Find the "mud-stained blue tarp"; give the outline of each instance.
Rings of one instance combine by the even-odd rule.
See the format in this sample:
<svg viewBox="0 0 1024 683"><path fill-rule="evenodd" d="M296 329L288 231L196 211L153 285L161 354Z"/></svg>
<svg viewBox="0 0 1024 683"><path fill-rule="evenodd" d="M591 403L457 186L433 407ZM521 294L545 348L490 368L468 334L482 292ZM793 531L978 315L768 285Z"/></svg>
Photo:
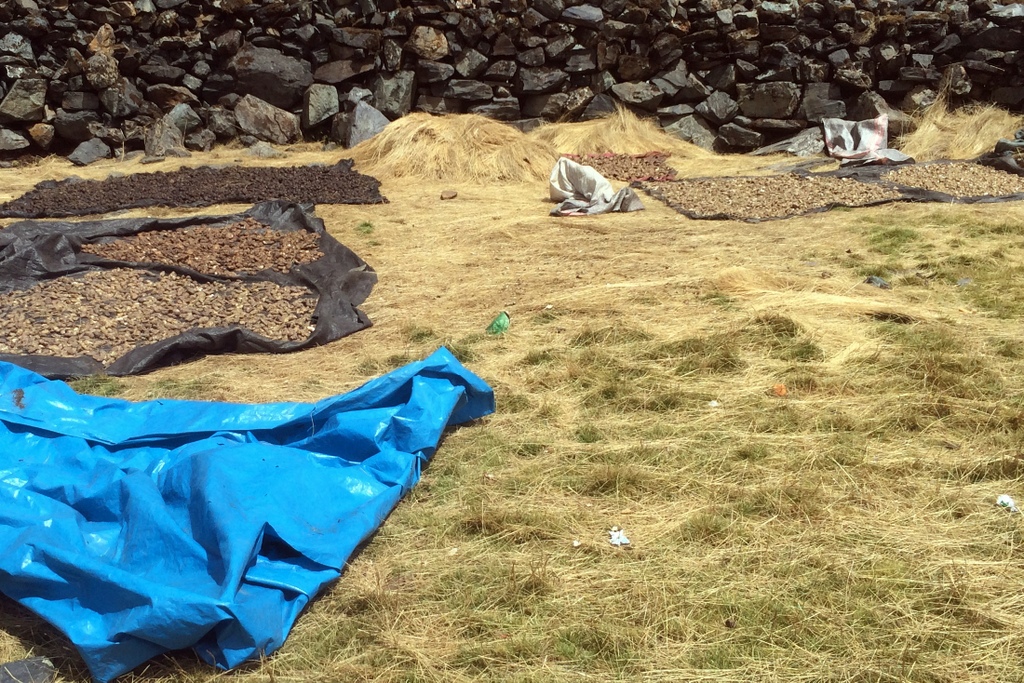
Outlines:
<svg viewBox="0 0 1024 683"><path fill-rule="evenodd" d="M377 528L407 490L417 482L422 464L431 457L445 428L492 413L495 402L490 388L442 348L424 361L412 363L346 394L312 404L286 403L252 405L162 400L140 403L78 395L70 387L10 364L0 364L0 591L47 619L72 639L97 681L106 681L163 652L193 646L203 659L225 669L281 646L300 611L340 570L358 544Z"/></svg>

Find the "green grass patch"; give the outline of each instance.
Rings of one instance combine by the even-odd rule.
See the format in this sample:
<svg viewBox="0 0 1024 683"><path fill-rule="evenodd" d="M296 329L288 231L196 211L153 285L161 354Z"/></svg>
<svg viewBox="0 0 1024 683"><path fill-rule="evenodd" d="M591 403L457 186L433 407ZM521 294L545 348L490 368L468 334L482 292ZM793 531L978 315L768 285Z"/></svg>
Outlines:
<svg viewBox="0 0 1024 683"><path fill-rule="evenodd" d="M67 383L78 393L104 397L117 397L123 395L128 386L122 380L104 375L95 375L71 380Z"/></svg>

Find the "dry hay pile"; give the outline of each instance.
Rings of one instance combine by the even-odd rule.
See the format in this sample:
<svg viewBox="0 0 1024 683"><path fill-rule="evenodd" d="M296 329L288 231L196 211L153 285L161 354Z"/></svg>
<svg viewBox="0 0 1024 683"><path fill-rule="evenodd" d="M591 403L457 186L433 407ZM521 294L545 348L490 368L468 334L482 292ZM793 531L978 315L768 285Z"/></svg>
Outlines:
<svg viewBox="0 0 1024 683"><path fill-rule="evenodd" d="M559 123L543 125L531 132L528 137L550 145L561 153L578 155L611 153L616 154L642 154L654 151L666 152L681 158L707 158L716 156L710 152L665 132L652 120L639 118L625 108L620 108L614 113L598 119L573 123Z"/></svg>
<svg viewBox="0 0 1024 683"><path fill-rule="evenodd" d="M974 105L951 111L945 99L940 98L936 103L924 110L915 117L915 129L900 138L897 145L899 149L919 162L946 159L970 159L992 151L998 138L1012 138L1015 131L1024 126L1024 118L993 105Z"/></svg>
<svg viewBox="0 0 1024 683"><path fill-rule="evenodd" d="M391 123L378 135L352 148L350 152L360 170L381 178L409 178L458 182L507 182L547 179L559 155L550 144L527 136L514 127L475 114L436 116L423 113L413 113Z"/></svg>
<svg viewBox="0 0 1024 683"><path fill-rule="evenodd" d="M681 139L662 129L654 119L641 119L627 109L619 107L616 112L602 118L583 122L545 124L531 132L529 137L549 144L563 154L581 155L594 154L645 154L651 152L662 152L670 155L667 164L683 176L712 176L769 173L771 166L778 163L778 157L717 154Z"/></svg>

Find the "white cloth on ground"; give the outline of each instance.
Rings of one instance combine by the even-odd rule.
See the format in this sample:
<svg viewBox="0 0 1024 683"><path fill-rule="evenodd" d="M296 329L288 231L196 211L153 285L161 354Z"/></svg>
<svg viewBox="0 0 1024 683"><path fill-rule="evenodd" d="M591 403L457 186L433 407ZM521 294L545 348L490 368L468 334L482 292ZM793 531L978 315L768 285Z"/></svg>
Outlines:
<svg viewBox="0 0 1024 683"><path fill-rule="evenodd" d="M877 118L856 122L835 118L826 118L822 121L826 150L831 157L841 159L841 166L914 163L914 159L897 150L888 148L888 116L882 113Z"/></svg>
<svg viewBox="0 0 1024 683"><path fill-rule="evenodd" d="M626 212L642 210L643 205L636 193L628 186L615 193L608 180L591 167L582 165L563 157L558 160L551 173L549 183L551 200L560 204L551 211L551 215L586 215L610 212Z"/></svg>

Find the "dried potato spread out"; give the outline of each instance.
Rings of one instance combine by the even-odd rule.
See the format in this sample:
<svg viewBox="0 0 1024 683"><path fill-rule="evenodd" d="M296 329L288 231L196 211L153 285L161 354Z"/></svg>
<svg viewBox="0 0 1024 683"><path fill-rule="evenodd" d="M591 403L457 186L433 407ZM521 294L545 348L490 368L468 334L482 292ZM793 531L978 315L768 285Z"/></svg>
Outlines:
<svg viewBox="0 0 1024 683"><path fill-rule="evenodd" d="M288 287L266 282L201 283L188 277L175 274L158 275L130 269L114 269L58 278L27 289L0 294L0 308L4 313L0 327L0 353L37 354L65 357L89 356L107 364L134 348L162 340L192 329L240 325L273 340L302 341L310 335L310 326L317 299L313 292L303 287Z"/></svg>
<svg viewBox="0 0 1024 683"><path fill-rule="evenodd" d="M701 217L724 215L745 219L770 219L800 214L834 204L855 206L900 199L900 193L894 190L849 179L830 177L811 178L789 174L774 176L707 178L666 182L649 182L642 185L661 195L663 200L679 209Z"/></svg>
<svg viewBox="0 0 1024 683"><path fill-rule="evenodd" d="M107 243L83 245L82 251L106 258L127 262L173 264L187 267L200 272L216 275L230 275L242 273L255 273L265 269L287 272L295 265L315 261L323 255L317 247L318 235L305 231L282 231L271 229L251 217L229 226L221 227L199 226L185 229L144 232L133 236L123 237Z"/></svg>
<svg viewBox="0 0 1024 683"><path fill-rule="evenodd" d="M914 165L903 166L884 175L882 179L899 184L944 193L958 197L997 196L1015 194L1024 192L1024 178L986 166L965 162L961 163Z"/></svg>
<svg viewBox="0 0 1024 683"><path fill-rule="evenodd" d="M675 177L676 171L665 163L668 157L666 154L652 153L645 155L630 155L624 154L602 155L562 155L580 164L592 167L603 176L610 179L626 182L650 179L668 180Z"/></svg>

